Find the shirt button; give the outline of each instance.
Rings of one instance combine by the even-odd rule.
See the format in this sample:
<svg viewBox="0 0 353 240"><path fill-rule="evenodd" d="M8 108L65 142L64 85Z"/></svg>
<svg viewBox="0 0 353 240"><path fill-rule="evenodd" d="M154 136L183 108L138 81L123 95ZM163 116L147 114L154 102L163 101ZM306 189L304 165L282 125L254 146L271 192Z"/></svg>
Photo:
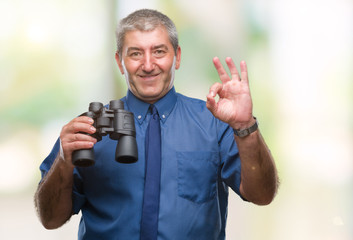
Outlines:
<svg viewBox="0 0 353 240"><path fill-rule="evenodd" d="M141 119L143 117L140 115L139 114L138 119Z"/></svg>
<svg viewBox="0 0 353 240"><path fill-rule="evenodd" d="M162 115L162 118L165 119L165 115Z"/></svg>

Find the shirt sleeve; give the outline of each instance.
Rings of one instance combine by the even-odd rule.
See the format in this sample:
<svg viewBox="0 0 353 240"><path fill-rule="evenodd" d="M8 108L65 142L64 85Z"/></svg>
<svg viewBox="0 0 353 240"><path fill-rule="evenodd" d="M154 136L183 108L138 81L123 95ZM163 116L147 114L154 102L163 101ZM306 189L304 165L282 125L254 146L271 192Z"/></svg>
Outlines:
<svg viewBox="0 0 353 240"><path fill-rule="evenodd" d="M81 176L77 169L75 167L73 174L73 197L72 195L73 201L73 214L77 214L85 203L86 199L84 193L83 194L82 180ZM50 169L56 158L60 150L60 138L58 138L55 144L50 153L44 160L41 164L40 166L41 176L41 182Z"/></svg>
<svg viewBox="0 0 353 240"><path fill-rule="evenodd" d="M228 186L242 198L243 198L240 193L241 171L241 164L240 160L239 153L234 137L232 128L228 125L222 122L219 122L219 133L218 138L220 150L221 160L221 177L224 183Z"/></svg>

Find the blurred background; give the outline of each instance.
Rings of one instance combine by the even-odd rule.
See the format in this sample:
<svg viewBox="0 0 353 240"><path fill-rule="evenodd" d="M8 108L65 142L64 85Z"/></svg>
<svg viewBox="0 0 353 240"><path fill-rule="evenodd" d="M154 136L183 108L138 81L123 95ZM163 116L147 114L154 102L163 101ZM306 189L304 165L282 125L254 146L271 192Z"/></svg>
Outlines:
<svg viewBox="0 0 353 240"><path fill-rule="evenodd" d="M308 240L353 240L353 17L353 0L269 0L265 1L257 0L177 0L107 0L103 1L89 0L64 1L60 0L1 0L0 5L0 122L0 239L77 239L79 216L75 216L60 229L48 231L41 226L34 210L33 195L40 179L39 164L49 153L60 132L61 127L77 115L87 110L89 102L98 101L106 103L126 95L126 85L117 68L114 57L116 48L114 30L118 19L139 8L153 8L162 11L173 19L179 31L182 54L181 68L176 73L176 90L189 96L204 99L210 86L219 80L211 60L215 55L223 60L228 56L232 57L238 66L241 60L247 61L254 104L254 114L259 120L261 130L275 158L281 181L281 185L276 199L270 206L260 207L242 201L233 193L230 197L227 239L248 240Z"/></svg>

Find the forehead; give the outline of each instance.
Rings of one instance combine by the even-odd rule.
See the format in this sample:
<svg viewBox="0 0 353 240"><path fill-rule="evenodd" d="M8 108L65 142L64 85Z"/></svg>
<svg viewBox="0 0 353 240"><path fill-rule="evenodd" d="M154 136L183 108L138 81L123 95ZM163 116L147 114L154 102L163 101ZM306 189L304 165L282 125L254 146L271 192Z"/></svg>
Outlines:
<svg viewBox="0 0 353 240"><path fill-rule="evenodd" d="M167 30L163 27L158 27L153 30L149 31L143 31L135 30L127 32L124 39L124 45L123 47L124 49L132 47L145 48L150 48L156 45L164 45L172 47L172 45L169 38Z"/></svg>

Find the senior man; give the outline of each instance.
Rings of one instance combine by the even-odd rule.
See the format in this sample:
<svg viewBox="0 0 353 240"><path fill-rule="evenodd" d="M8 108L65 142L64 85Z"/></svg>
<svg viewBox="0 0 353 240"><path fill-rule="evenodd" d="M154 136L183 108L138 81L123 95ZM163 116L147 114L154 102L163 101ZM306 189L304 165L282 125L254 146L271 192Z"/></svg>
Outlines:
<svg viewBox="0 0 353 240"><path fill-rule="evenodd" d="M154 10L143 9L134 12L120 21L117 30L117 43L116 62L128 85L127 95L122 98L126 109L134 114L139 159L136 163L128 164L114 162L116 141L105 136L101 142L89 135L96 131L91 118L83 116L75 118L62 128L59 138L51 152L41 165L42 178L35 196L36 207L42 224L49 229L61 227L73 214L82 213L78 236L79 239L135 239L220 240L225 238L225 232L229 187L245 200L260 205L270 204L277 191L277 173L274 161L260 133L257 121L253 115L246 63L240 62L240 75L231 58L225 58L231 75L227 74L218 58L212 59L221 81L211 86L206 101L190 98L176 92L173 84L175 70L180 68L181 54L177 32L174 24L166 15ZM74 150L94 148L96 164L90 167L75 167L72 163L72 154ZM218 94L219 100L214 100Z"/></svg>

